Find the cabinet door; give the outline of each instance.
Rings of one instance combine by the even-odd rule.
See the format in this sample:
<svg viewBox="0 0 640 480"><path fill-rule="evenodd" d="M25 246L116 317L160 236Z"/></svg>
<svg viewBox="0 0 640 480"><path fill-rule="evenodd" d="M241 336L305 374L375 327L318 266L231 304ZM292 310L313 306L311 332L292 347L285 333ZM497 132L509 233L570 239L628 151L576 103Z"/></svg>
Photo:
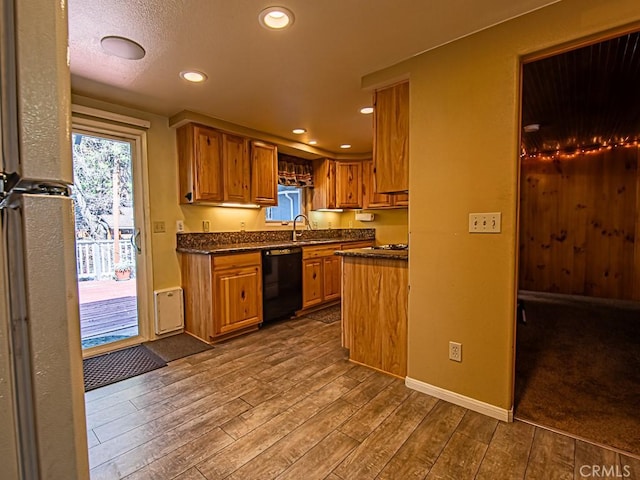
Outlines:
<svg viewBox="0 0 640 480"><path fill-rule="evenodd" d="M249 181L250 175L248 151L248 141L243 137L227 134L223 134L222 138L223 152L224 182L224 200L231 202L246 203L250 201Z"/></svg>
<svg viewBox="0 0 640 480"><path fill-rule="evenodd" d="M407 193L397 193L392 195L393 199L393 205L395 206L399 206L403 207L409 205L409 194Z"/></svg>
<svg viewBox="0 0 640 480"><path fill-rule="evenodd" d="M214 283L215 287L214 298L215 308L214 329L217 336L252 325L259 324L262 320L262 283L260 266L249 266L230 269L214 271Z"/></svg>
<svg viewBox="0 0 640 480"><path fill-rule="evenodd" d="M362 162L336 162L336 204L337 208L362 208Z"/></svg>
<svg viewBox="0 0 640 480"><path fill-rule="evenodd" d="M312 210L331 209L336 209L336 161L331 159L323 159L314 163L314 187L312 190Z"/></svg>
<svg viewBox="0 0 640 480"><path fill-rule="evenodd" d="M341 281L342 269L341 271L342 261L341 257L334 256L323 257L323 267L324 293L323 297L324 301L329 301L335 299L340 298L341 294Z"/></svg>
<svg viewBox="0 0 640 480"><path fill-rule="evenodd" d="M322 272L323 258L313 258L311 259L303 260L303 308L309 307L314 305L319 304L323 301L323 274Z"/></svg>
<svg viewBox="0 0 640 480"><path fill-rule="evenodd" d="M178 129L178 146L180 169L181 203L191 203L201 201L223 201L222 150L222 137L220 133L212 129L200 125L188 124Z"/></svg>
<svg viewBox="0 0 640 480"><path fill-rule="evenodd" d="M374 179L376 192L383 193L408 191L409 187L409 82L404 82L375 92L374 99L374 143L373 147L375 174Z"/></svg>
<svg viewBox="0 0 640 480"><path fill-rule="evenodd" d="M264 206L276 206L278 203L277 190L278 181L277 148L275 145L255 141L251 143L251 198L253 203Z"/></svg>
<svg viewBox="0 0 640 480"><path fill-rule="evenodd" d="M363 208L367 209L368 208L372 209L377 208L388 208L392 206L392 196L389 194L376 193L375 190L374 180L373 161L368 161L363 164L364 170L364 177L363 204Z"/></svg>

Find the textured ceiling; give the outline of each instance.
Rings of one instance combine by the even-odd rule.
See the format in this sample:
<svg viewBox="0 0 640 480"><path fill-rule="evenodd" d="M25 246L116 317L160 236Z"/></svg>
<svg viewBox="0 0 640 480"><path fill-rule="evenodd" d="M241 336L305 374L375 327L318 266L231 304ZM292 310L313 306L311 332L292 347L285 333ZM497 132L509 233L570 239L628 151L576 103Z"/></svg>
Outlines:
<svg viewBox="0 0 640 480"><path fill-rule="evenodd" d="M73 92L167 116L189 110L284 138L305 142L313 138L323 151L338 152L342 143L352 143L351 153L371 152L372 147L372 117L359 114L359 108L370 104L372 95L359 87L363 76L445 43L551 3L556 0L286 0L272 4L257 0L91 0L69 0L69 26L72 84ZM100 48L100 38L108 35L126 36L146 48L147 56L139 61L126 60L107 55ZM295 13L295 23L287 31L269 32L258 24L258 12L273 4L289 7ZM180 70L197 69L207 73L210 79L202 85L188 84L177 76ZM301 137L290 133L294 127L305 127L309 132Z"/></svg>
<svg viewBox="0 0 640 480"><path fill-rule="evenodd" d="M590 149L618 143L629 143L640 139L640 31L527 64L523 67L523 92L522 117L523 125L540 124L539 132L523 133L523 148L527 154L565 152L572 153L577 149Z"/></svg>

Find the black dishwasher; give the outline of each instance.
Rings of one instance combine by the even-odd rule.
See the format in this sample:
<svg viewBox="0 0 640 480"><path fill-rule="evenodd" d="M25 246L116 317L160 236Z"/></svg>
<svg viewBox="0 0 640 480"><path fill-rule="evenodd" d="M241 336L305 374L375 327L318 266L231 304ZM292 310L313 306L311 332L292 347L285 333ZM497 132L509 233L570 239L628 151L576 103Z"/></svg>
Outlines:
<svg viewBox="0 0 640 480"><path fill-rule="evenodd" d="M263 322L291 316L302 307L302 248L289 248L266 250L262 250L263 309Z"/></svg>

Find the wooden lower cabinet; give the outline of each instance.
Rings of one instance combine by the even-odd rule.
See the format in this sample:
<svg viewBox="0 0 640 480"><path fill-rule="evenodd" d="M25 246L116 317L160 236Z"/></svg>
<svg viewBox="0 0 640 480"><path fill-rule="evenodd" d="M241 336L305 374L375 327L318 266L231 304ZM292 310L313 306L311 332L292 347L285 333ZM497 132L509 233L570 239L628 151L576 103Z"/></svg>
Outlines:
<svg viewBox="0 0 640 480"><path fill-rule="evenodd" d="M327 303L339 300L341 296L342 284L342 258L333 254L338 250L346 250L352 248L361 248L373 246L374 240L356 242L328 244L316 246L303 247L303 310Z"/></svg>
<svg viewBox="0 0 640 480"><path fill-rule="evenodd" d="M303 309L317 305L323 302L323 260L320 258L303 259Z"/></svg>
<svg viewBox="0 0 640 480"><path fill-rule="evenodd" d="M259 252L252 253L215 256L200 254L181 254L182 284L185 294L185 331L210 344L257 328L262 321L262 280L261 257Z"/></svg>
<svg viewBox="0 0 640 480"><path fill-rule="evenodd" d="M349 360L404 378L407 372L408 272L408 262L404 260L380 259L357 257L343 257L343 285L342 308L343 346L349 349Z"/></svg>
<svg viewBox="0 0 640 480"><path fill-rule="evenodd" d="M238 268L226 269L218 271L214 270L215 299L214 318L214 335L224 335L241 328L261 323L261 300L259 305L257 300L262 297L261 286L261 273L258 265Z"/></svg>
<svg viewBox="0 0 640 480"><path fill-rule="evenodd" d="M323 297L324 301L329 301L339 299L341 295L342 258L334 255L332 256L323 258L323 274L324 286Z"/></svg>

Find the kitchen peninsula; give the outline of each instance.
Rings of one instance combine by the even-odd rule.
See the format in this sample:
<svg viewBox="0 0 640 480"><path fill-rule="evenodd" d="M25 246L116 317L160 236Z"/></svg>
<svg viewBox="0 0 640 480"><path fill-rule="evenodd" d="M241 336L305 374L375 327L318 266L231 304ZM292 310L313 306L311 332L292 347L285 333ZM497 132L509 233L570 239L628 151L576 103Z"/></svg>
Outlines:
<svg viewBox="0 0 640 480"><path fill-rule="evenodd" d="M342 301L343 346L349 349L349 360L402 378L406 376L407 368L408 249L400 249L363 248L336 252L336 255L343 256Z"/></svg>

